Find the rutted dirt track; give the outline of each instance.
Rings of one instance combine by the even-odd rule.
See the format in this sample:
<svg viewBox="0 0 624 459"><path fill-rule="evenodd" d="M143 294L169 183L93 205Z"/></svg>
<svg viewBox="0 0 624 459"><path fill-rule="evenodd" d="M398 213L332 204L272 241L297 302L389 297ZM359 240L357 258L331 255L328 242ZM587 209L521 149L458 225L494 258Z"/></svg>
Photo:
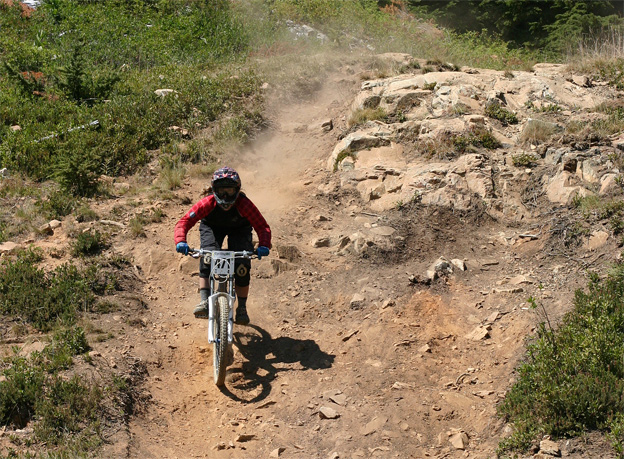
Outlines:
<svg viewBox="0 0 624 459"><path fill-rule="evenodd" d="M544 257L540 239L510 246L505 241L506 226L485 214L420 209L413 212L378 214L365 208L354 194L340 191L338 178L324 167L361 81L344 67L331 76L313 99L274 107L272 128L228 163L240 171L244 189L265 215L274 233L274 248L269 259L254 263L249 308L252 325L236 327L235 360L222 391L212 383L212 351L206 340L206 322L193 319L192 308L198 302L196 261L174 253L173 225L201 195L206 182L192 178L177 195L178 199L164 205L166 221L149 227L146 240L126 242L119 250L131 254L144 281L143 294L147 307L115 347L116 339L95 347L108 359L122 353L141 360L147 368L143 389L144 398L125 433L103 453L111 457L151 458L198 457L230 458L297 457L305 458L432 457L493 457L505 426L495 415L495 406L508 388L524 342L537 320L525 301L530 294L542 299L555 317L569 304L571 293L583 283L574 266ZM335 248L312 246L311 241L325 236L336 237L374 226L394 226L406 242L401 253L372 252L367 258L335 254ZM429 286L410 281L440 256L465 260L468 268ZM522 274L536 281L522 284L522 293L492 292L499 282ZM540 292L537 285L541 279L555 280L560 287ZM331 117L335 130L325 133L319 125ZM190 231L190 246L198 246L197 228ZM488 339L477 339L470 333L487 331ZM131 317L116 317L127 323ZM352 302L355 293L363 297Z"/></svg>

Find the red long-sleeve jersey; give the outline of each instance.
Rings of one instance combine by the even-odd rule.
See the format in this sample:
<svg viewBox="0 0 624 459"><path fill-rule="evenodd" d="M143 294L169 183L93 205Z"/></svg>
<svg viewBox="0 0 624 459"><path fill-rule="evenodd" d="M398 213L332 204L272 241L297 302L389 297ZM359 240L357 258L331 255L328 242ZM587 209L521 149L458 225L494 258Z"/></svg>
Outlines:
<svg viewBox="0 0 624 459"><path fill-rule="evenodd" d="M230 211L237 211L241 217L248 221L257 234L259 239L259 245L271 248L271 231L269 226L265 219L251 200L241 193ZM214 195L209 195L198 202L179 220L175 227L174 233L175 243L186 242L186 237L189 230L199 221L206 217L216 208L217 204Z"/></svg>

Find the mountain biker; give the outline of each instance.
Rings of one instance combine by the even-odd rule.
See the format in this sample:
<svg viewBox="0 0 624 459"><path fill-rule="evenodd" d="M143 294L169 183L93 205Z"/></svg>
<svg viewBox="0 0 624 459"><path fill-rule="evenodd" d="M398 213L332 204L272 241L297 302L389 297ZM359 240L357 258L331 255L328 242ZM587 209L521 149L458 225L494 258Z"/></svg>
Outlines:
<svg viewBox="0 0 624 459"><path fill-rule="evenodd" d="M269 254L271 246L271 229L259 210L241 190L241 180L238 173L230 167L223 167L214 172L211 183L212 192L194 205L176 224L174 233L177 252L187 255L190 250L186 240L187 232L199 221L201 248L208 250L219 250L226 236L228 240L228 250L237 251L253 251L252 227L258 235L259 243L257 251L258 259ZM247 259L235 259L235 288L238 301L235 323L246 325L250 322L246 307L249 289L251 261ZM193 311L196 318L208 318L207 306L210 293L210 266L205 265L202 257L200 257L199 279L200 293L200 303Z"/></svg>

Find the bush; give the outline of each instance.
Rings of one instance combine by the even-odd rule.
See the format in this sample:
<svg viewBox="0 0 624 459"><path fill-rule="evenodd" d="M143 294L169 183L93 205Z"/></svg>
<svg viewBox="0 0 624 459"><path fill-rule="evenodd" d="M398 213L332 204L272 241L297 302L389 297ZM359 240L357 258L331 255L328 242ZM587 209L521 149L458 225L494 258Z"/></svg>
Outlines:
<svg viewBox="0 0 624 459"><path fill-rule="evenodd" d="M78 235L72 245L72 254L75 256L91 256L99 254L106 246L104 236L99 231L90 229L83 232Z"/></svg>
<svg viewBox="0 0 624 459"><path fill-rule="evenodd" d="M518 123L518 119L516 115L508 110L502 107L496 102L491 102L486 104L485 109L485 114L491 118L499 120L503 125L516 124Z"/></svg>
<svg viewBox="0 0 624 459"><path fill-rule="evenodd" d="M526 449L532 440L542 435L551 435L556 438L568 435L576 435L588 430L610 430L611 421L624 413L624 313L624 267L618 266L604 281L592 274L587 292L578 290L575 295L573 311L566 315L558 329L554 330L547 322L540 322L537 335L528 347L525 361L518 369L518 379L498 409L500 415L513 422L515 430L511 438L502 442L500 450Z"/></svg>
<svg viewBox="0 0 624 459"><path fill-rule="evenodd" d="M24 357L16 355L9 362L10 366L2 372L6 380L0 381L0 424L5 425L12 425L22 428L26 425L33 415L36 402L43 396L43 383L45 379L45 373L41 367L34 366Z"/></svg>
<svg viewBox="0 0 624 459"><path fill-rule="evenodd" d="M59 376L54 376L47 381L45 393L35 404L35 411L38 418L34 429L36 438L40 441L54 445L58 445L72 437L71 441L75 443L79 442L86 443L83 447L93 446L101 442L100 433L100 409L99 404L103 397L102 390L97 386L90 385L79 376L75 375L71 379L67 380Z"/></svg>
<svg viewBox="0 0 624 459"><path fill-rule="evenodd" d="M38 329L44 331L50 330L55 324L74 324L78 310L87 310L95 300L84 277L73 264L63 264L50 273L46 273L33 264L38 260L38 255L31 251L20 254L15 261L5 260L0 267L0 314L17 317L31 324Z"/></svg>
<svg viewBox="0 0 624 459"><path fill-rule="evenodd" d="M0 68L0 164L37 180L55 178L64 191L81 196L90 196L99 192L97 179L102 174L114 175L133 172L150 159L148 152L175 140L177 135L170 127L181 126L193 133L222 117L240 117L231 133L249 135L259 123L256 107L263 103L259 93L260 78L253 71L230 68L246 56L249 40L244 26L231 14L229 1L193 2L155 0L132 2L132 15L123 2L43 2L28 21L19 20L17 25L4 12L1 19L0 56L7 65ZM158 97L153 91L161 88L173 88L177 92L167 97ZM11 132L9 126L22 125L22 131Z"/></svg>
<svg viewBox="0 0 624 459"><path fill-rule="evenodd" d="M72 328L58 331L54 336L52 342L41 352L34 352L28 357L20 356L17 347L13 356L4 359L2 364L6 368L3 372L4 379L0 383L0 424L22 428L30 421L34 419L34 440L51 445L63 445L63 449L77 453L82 458L82 453L101 442L100 430L106 414L101 406L104 396L103 388L86 381L80 375L74 375L69 379L58 372L71 368L73 355L86 352L89 348L82 328ZM112 388L112 395L116 395L116 390Z"/></svg>
<svg viewBox="0 0 624 459"><path fill-rule="evenodd" d="M47 219L58 219L70 214L75 209L78 204L78 200L74 196L63 190L55 190L47 196L47 198L36 201L37 206Z"/></svg>
<svg viewBox="0 0 624 459"><path fill-rule="evenodd" d="M363 124L369 121L380 120L384 120L387 115L386 111L381 106L376 108L364 108L355 110L351 115L348 121L348 124L350 127Z"/></svg>

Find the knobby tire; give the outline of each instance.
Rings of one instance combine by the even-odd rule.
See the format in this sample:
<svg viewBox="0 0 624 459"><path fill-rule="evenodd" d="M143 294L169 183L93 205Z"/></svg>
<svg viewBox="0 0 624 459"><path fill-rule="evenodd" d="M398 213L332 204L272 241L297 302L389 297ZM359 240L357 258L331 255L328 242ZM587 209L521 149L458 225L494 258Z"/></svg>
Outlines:
<svg viewBox="0 0 624 459"><path fill-rule="evenodd" d="M214 344L214 378L216 386L223 386L225 382L226 370L227 366L228 336L229 308L229 301L226 295L221 295L217 298L218 314L218 319L214 321L214 335L217 339Z"/></svg>

